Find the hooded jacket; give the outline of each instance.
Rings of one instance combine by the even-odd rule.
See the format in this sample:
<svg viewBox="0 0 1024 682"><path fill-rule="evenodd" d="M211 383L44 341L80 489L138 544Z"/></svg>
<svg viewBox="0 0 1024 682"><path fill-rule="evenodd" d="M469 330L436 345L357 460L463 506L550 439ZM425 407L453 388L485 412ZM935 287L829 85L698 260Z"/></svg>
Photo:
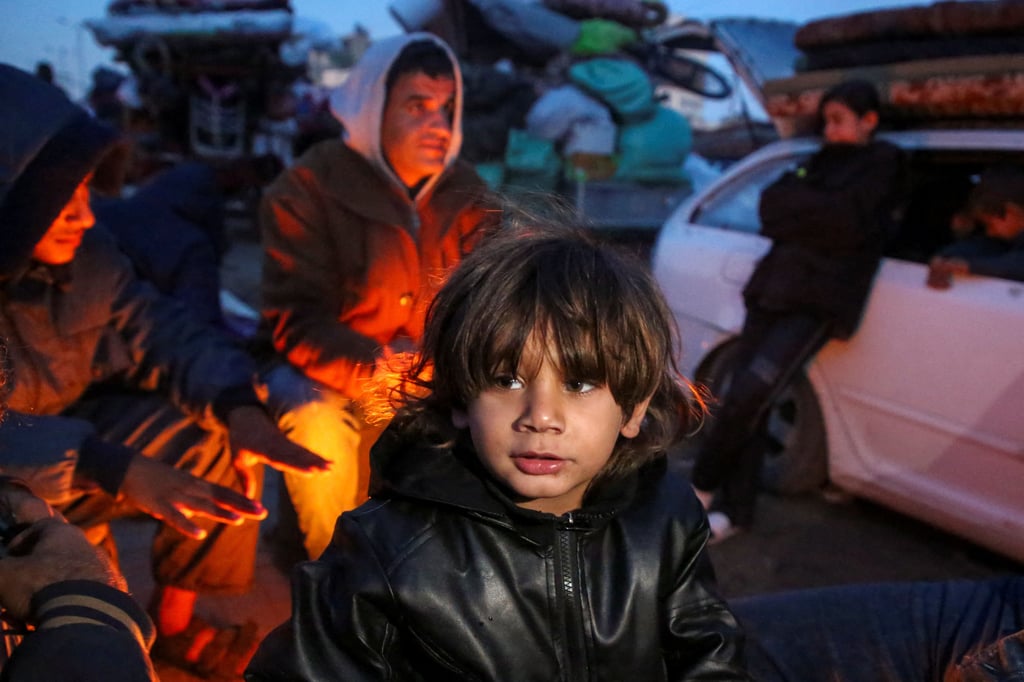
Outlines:
<svg viewBox="0 0 1024 682"><path fill-rule="evenodd" d="M125 448L97 440L89 423L59 415L98 382L117 381L130 388L166 391L174 402L206 427L219 427L233 406L259 403L253 388L254 362L226 338L193 319L185 309L136 277L134 269L110 235L97 226L87 231L71 263L56 267L31 260L34 246L114 139L108 129L40 80L11 68L0 67L0 130L4 138L0 211L0 254L4 254L5 266L0 272L0 334L6 341L13 381L8 394L9 415L0 425L0 468L17 467L20 474L33 471L46 480L52 503L72 476L81 477L116 495L133 452ZM24 438L29 447L16 447ZM29 108L35 102L46 106Z"/></svg>
<svg viewBox="0 0 1024 682"><path fill-rule="evenodd" d="M393 680L556 680L573 681L748 680L741 666L741 637L736 621L713 589L713 573L704 551L708 536L707 522L686 481L659 461L625 479L589 493L582 509L560 517L518 508L486 477L472 451L418 447L405 441L391 428L373 449L373 500L341 516L331 543L318 561L301 564L293 574L293 614L291 620L270 633L247 670L246 680L343 680L347 682Z"/></svg>
<svg viewBox="0 0 1024 682"><path fill-rule="evenodd" d="M261 228L265 253L262 284L262 330L277 352L308 376L352 397L360 396L362 380L370 375L379 350L401 336L418 339L422 332L424 312L444 276L498 219L481 179L469 166L456 160L461 143L462 85L458 64L445 44L431 34L413 33L376 42L367 50L344 84L332 97L332 109L344 126L344 139L327 140L312 147L265 191L261 212ZM455 103L451 138L444 169L411 194L386 162L381 144L381 128L386 98L386 79L391 66L406 45L421 40L436 42L450 57L455 77Z"/></svg>
<svg viewBox="0 0 1024 682"><path fill-rule="evenodd" d="M36 244L60 213L83 178L97 167L102 159L112 151L118 134L113 129L96 123L86 111L72 104L63 92L53 86L45 86L38 77L8 65L0 63L0 120L3 124L3 143L0 147L0 230L0 276L6 276L26 262Z"/></svg>

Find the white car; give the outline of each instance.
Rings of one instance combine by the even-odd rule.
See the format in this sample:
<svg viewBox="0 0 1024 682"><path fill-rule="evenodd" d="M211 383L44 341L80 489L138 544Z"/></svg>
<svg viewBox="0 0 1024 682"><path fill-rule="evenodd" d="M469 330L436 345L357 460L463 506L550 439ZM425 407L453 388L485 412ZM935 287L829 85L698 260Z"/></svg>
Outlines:
<svg viewBox="0 0 1024 682"><path fill-rule="evenodd" d="M968 182L987 166L1007 162L1024 164L1024 130L964 130L907 131L883 136L909 151L913 188L903 227L906 238L881 264L860 327L850 341L830 341L773 408L769 429L778 446L767 453L764 482L779 492L808 491L830 480L838 487L920 519L1020 561L1024 561L1024 282L976 276L958 277L948 291L926 287L927 258L949 238L948 219L966 193ZM759 235L758 202L762 188L817 148L816 140L794 139L773 143L732 166L718 181L683 202L661 229L652 258L654 274L667 297L681 332L680 367L688 377L715 387L721 379L730 343L741 329L745 313L740 291L771 242Z"/></svg>

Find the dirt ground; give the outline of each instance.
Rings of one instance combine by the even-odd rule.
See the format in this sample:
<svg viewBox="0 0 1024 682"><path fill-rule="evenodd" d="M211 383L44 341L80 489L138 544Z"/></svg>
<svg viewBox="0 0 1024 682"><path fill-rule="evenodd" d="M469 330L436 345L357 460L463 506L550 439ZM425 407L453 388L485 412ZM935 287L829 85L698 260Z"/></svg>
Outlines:
<svg viewBox="0 0 1024 682"><path fill-rule="evenodd" d="M710 551L723 594L728 598L792 589L851 583L964 578L978 578L1021 571L1024 567L924 524L862 500L831 503L818 496L780 498L764 495L760 500L757 519L752 531L735 536L711 547Z"/></svg>

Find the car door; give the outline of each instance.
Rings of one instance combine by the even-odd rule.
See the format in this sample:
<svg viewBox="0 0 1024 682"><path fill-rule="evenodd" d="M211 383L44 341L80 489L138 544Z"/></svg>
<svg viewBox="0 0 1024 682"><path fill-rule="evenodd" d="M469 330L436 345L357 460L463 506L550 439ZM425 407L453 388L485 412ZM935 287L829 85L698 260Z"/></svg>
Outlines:
<svg viewBox="0 0 1024 682"><path fill-rule="evenodd" d="M887 258L881 266L860 328L850 342L831 342L819 355L814 366L818 386L828 392L826 420L829 425L830 475L838 484L1003 552L1024 560L1024 421L1024 283L983 277L958 278L951 290L932 290L925 285L926 266Z"/></svg>

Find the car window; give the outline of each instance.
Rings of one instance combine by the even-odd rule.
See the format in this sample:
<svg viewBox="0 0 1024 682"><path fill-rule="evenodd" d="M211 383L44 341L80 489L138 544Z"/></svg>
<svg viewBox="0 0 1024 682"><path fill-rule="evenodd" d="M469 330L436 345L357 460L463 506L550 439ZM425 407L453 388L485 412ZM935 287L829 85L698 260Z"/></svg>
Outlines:
<svg viewBox="0 0 1024 682"><path fill-rule="evenodd" d="M761 227L758 212L760 196L764 188L779 177L782 173L795 167L810 155L806 154L782 159L775 159L750 169L723 186L699 206L694 216L694 220L697 224L731 230L753 233L759 232Z"/></svg>
<svg viewBox="0 0 1024 682"><path fill-rule="evenodd" d="M972 233L965 216L959 216L959 221L963 223L960 230L953 230L955 216L962 213L971 189L986 169L1008 165L1020 165L1019 152L1000 150L917 149L909 152L907 192L898 231L886 246L885 256L925 264L935 255L958 240L984 232L980 225L975 225Z"/></svg>

